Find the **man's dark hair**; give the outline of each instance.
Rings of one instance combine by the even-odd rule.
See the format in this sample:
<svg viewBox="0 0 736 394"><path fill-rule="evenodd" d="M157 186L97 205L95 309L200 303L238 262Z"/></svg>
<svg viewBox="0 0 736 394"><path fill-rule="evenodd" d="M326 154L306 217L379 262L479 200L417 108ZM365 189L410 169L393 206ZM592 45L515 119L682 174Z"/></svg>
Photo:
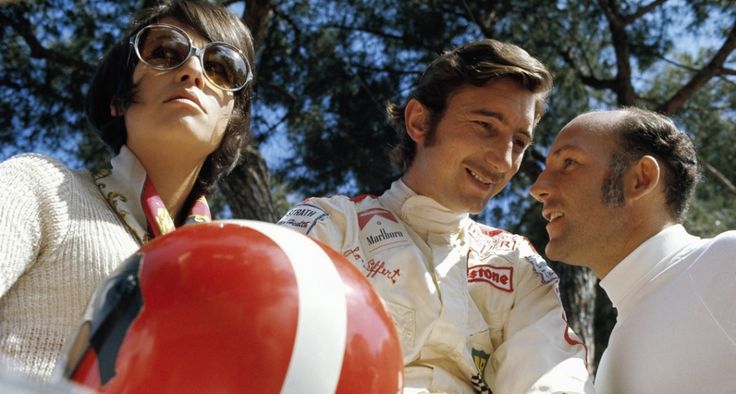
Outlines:
<svg viewBox="0 0 736 394"><path fill-rule="evenodd" d="M608 177L603 186L603 201L612 205L623 205L623 179L625 171L635 162L645 155L652 155L663 169L663 183L667 206L673 219L682 222L687 211L689 201L700 178L695 150L691 141L685 133L679 130L669 118L651 111L632 107L621 109L625 117L617 123L613 131L618 137L618 145L616 151L612 154Z"/></svg>
<svg viewBox="0 0 736 394"><path fill-rule="evenodd" d="M415 99L429 109L430 117L428 140L432 140L435 127L444 113L449 96L464 85L482 86L492 80L507 78L516 81L523 87L533 93L538 93L535 111L535 124L543 114L546 96L552 86L552 75L541 62L516 45L489 39L479 40L444 53L430 64L423 74L407 100ZM399 142L392 152L392 162L398 169L405 171L413 160L416 153L416 144L407 134L404 115L406 104L402 105L388 103L387 108L388 119L398 134Z"/></svg>
<svg viewBox="0 0 736 394"><path fill-rule="evenodd" d="M221 41L234 46L242 51L251 70L254 70L253 60L255 56L251 33L242 22L225 8L196 0L162 1L154 7L143 9L134 16L128 31L107 53L103 58L90 85L86 100L86 110L87 118L97 134L116 155L127 140L127 132L122 114L136 99L136 87L132 80L132 75L138 60L129 42L130 37L135 35L143 27L169 17L191 27L209 41ZM202 195L211 193L219 177L228 172L238 163L242 147L248 142L251 105L253 93L252 84L250 83L234 94L235 101L233 110L219 147L206 158L188 200L190 202ZM111 105L115 108L118 116L111 115Z"/></svg>

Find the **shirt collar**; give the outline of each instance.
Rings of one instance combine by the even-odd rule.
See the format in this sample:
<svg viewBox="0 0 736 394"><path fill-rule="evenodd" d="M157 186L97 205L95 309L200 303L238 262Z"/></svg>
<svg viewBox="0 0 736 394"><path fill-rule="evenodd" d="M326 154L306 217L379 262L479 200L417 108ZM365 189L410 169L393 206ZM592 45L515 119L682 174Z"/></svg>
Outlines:
<svg viewBox="0 0 736 394"><path fill-rule="evenodd" d="M604 289L615 307L621 312L622 308L631 303L635 297L629 297L634 294L647 283L676 263L671 257L679 251L698 238L687 233L683 226L678 224L666 228L640 245L611 270L600 282L600 286Z"/></svg>
<svg viewBox="0 0 736 394"><path fill-rule="evenodd" d="M380 201L399 215L401 219L426 241L428 233L445 234L449 235L456 233L461 225L461 221L469 217L467 212L454 212L429 197L417 194L400 179L392 183L391 188L379 197Z"/></svg>
<svg viewBox="0 0 736 394"><path fill-rule="evenodd" d="M95 174L94 179L100 191L110 206L135 236L141 245L149 239L147 231L147 223L141 202L141 196L146 179L146 171L133 152L123 145L118 154L111 160L112 170L102 170Z"/></svg>

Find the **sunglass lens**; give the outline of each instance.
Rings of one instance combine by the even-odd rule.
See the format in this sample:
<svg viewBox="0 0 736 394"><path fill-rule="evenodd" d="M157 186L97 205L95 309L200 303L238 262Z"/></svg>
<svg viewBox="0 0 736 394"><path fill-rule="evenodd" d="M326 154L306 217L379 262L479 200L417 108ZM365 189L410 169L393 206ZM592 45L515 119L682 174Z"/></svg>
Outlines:
<svg viewBox="0 0 736 394"><path fill-rule="evenodd" d="M204 53L204 66L205 72L211 81L222 88L229 89L238 89L246 84L248 76L248 68L247 64L241 55L236 51L228 46L215 44L208 47Z"/></svg>
<svg viewBox="0 0 736 394"><path fill-rule="evenodd" d="M139 39L138 46L138 51L142 60L149 65L155 68L162 69L169 69L177 67L184 62L190 50L189 42L186 36L168 28L155 27L141 33L145 34Z"/></svg>

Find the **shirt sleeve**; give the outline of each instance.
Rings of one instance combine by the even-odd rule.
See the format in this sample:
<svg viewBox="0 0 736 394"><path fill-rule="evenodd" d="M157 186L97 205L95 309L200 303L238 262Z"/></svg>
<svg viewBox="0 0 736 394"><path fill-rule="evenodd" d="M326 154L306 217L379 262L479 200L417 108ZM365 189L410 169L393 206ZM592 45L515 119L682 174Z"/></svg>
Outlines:
<svg viewBox="0 0 736 394"><path fill-rule="evenodd" d="M44 157L33 155L24 155L12 158L0 164L0 298L2 298L23 274L34 264L42 246L42 231L44 227L43 212L45 208L43 184L42 180L51 172L53 166L44 166L49 163Z"/></svg>
<svg viewBox="0 0 736 394"><path fill-rule="evenodd" d="M496 351L494 363L496 368L496 377L494 391L502 392L557 393L594 393L593 385L585 364L586 348L569 327L559 297L558 278L542 257L537 254L529 243L523 238L517 251L517 272L520 274L516 283L516 298L504 326L504 340Z"/></svg>
<svg viewBox="0 0 736 394"><path fill-rule="evenodd" d="M701 305L708 311L708 315L714 325L720 327L726 341L736 345L736 308L733 307L732 300L736 298L736 264L732 261L736 253L736 231L727 231L705 242L699 251L699 255L691 265L689 269L688 278L694 294Z"/></svg>

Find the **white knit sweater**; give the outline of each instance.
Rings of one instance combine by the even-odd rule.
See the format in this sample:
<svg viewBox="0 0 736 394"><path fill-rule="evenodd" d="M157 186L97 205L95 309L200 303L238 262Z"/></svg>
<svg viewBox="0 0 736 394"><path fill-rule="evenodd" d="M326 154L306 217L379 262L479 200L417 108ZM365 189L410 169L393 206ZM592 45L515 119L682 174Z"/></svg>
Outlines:
<svg viewBox="0 0 736 394"><path fill-rule="evenodd" d="M90 174L87 170L72 171L55 160L39 155L28 154L12 158L0 164L0 353L14 361L12 368L17 372L30 375L40 380L49 379L66 339L75 333L90 296L97 284L140 247L137 241L101 195Z"/></svg>

